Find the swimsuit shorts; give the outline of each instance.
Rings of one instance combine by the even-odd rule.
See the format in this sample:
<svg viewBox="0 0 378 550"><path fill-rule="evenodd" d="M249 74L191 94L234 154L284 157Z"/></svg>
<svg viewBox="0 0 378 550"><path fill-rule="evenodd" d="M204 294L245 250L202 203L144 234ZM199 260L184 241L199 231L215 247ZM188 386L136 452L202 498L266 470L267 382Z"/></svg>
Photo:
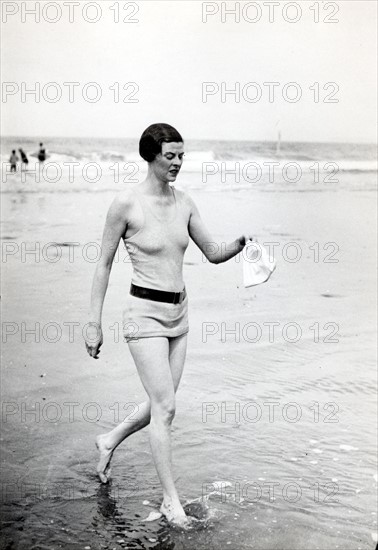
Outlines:
<svg viewBox="0 0 378 550"><path fill-rule="evenodd" d="M181 304L174 304L141 298L128 294L123 313L123 335L126 342L136 341L140 338L157 337L175 337L183 335L189 331L188 314L188 297L187 293Z"/></svg>

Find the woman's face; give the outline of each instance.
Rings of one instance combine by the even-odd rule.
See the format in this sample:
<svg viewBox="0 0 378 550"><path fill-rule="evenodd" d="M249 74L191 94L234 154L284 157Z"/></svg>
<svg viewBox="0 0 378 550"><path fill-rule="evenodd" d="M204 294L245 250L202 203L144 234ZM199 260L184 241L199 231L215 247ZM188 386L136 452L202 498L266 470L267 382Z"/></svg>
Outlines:
<svg viewBox="0 0 378 550"><path fill-rule="evenodd" d="M170 143L162 142L162 151L151 164L155 174L158 179L165 182L174 182L176 179L182 165L184 154L184 144L181 142L168 142Z"/></svg>

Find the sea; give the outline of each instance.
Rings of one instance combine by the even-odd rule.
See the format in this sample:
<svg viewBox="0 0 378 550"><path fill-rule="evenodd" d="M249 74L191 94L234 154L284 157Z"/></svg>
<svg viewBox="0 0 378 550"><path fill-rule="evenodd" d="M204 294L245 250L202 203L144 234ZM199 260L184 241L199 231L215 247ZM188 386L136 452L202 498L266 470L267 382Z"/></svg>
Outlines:
<svg viewBox="0 0 378 550"><path fill-rule="evenodd" d="M171 432L175 484L192 522L189 530L174 529L163 518L147 521L158 514L162 495L145 429L133 435L116 450L112 463L112 482L102 486L97 479L95 438L126 418L146 396L127 347L118 331L132 268L126 257L114 262L104 307L104 343L99 361L93 361L86 352L81 331L87 312L96 260L92 253L100 243L106 213L115 193L138 183L146 175L146 164L139 159L137 139L4 137L1 150L2 206L2 337L1 530L0 549L14 550L374 550L377 543L377 446L376 279L377 159L375 144L307 143L187 140L183 167L175 185L189 190L216 242L229 243L241 227L251 228L261 240L276 244L278 266L267 284L243 289L241 262L236 259L217 266L208 264L192 241L185 256L184 273L189 299L190 328L186 364L177 397L177 411ZM22 147L30 162L10 174L9 154ZM41 140L49 156L42 165L35 156ZM291 331L300 328L300 340ZM293 249L302 255L292 259Z"/></svg>
<svg viewBox="0 0 378 550"><path fill-rule="evenodd" d="M211 191L254 188L271 191L319 190L360 189L361 184L365 190L376 189L377 155L376 144L330 143L270 142L199 140L188 140L185 144L185 156L179 180L185 187L203 189ZM146 164L139 155L137 139L64 138L42 138L48 157L44 163L39 163L36 157L40 143L36 138L6 137L2 139L1 152L2 192L20 192L90 191L97 192L123 189L138 182L146 174ZM29 161L27 171L19 165L16 174L10 174L9 156L12 150L24 149ZM355 178L359 173L364 175L362 185L360 178Z"/></svg>

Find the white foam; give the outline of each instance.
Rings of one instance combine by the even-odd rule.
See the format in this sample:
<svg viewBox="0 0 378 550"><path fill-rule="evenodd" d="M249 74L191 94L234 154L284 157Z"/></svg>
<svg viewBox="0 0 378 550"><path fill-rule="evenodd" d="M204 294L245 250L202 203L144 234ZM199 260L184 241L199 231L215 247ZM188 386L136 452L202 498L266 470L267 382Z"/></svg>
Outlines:
<svg viewBox="0 0 378 550"><path fill-rule="evenodd" d="M348 445L343 444L338 447L342 450L349 451L355 451L360 450L356 447L352 447L354 446Z"/></svg>
<svg viewBox="0 0 378 550"><path fill-rule="evenodd" d="M150 512L149 516L143 521L150 522L155 521L161 518L162 516L163 515L159 512L153 511L154 512Z"/></svg>
<svg viewBox="0 0 378 550"><path fill-rule="evenodd" d="M232 483L228 481L217 481L212 483L213 486L215 490L221 489L225 487L229 487L232 486Z"/></svg>

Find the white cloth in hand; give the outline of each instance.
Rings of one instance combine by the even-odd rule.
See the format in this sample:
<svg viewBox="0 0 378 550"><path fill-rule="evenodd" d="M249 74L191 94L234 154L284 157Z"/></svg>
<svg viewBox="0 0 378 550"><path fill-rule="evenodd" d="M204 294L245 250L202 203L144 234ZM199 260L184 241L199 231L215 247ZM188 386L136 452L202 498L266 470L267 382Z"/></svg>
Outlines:
<svg viewBox="0 0 378 550"><path fill-rule="evenodd" d="M249 240L246 244L242 252L243 262L243 282L245 287L248 287L260 284L266 282L276 268L276 262L274 258L270 256L266 248L256 241Z"/></svg>

